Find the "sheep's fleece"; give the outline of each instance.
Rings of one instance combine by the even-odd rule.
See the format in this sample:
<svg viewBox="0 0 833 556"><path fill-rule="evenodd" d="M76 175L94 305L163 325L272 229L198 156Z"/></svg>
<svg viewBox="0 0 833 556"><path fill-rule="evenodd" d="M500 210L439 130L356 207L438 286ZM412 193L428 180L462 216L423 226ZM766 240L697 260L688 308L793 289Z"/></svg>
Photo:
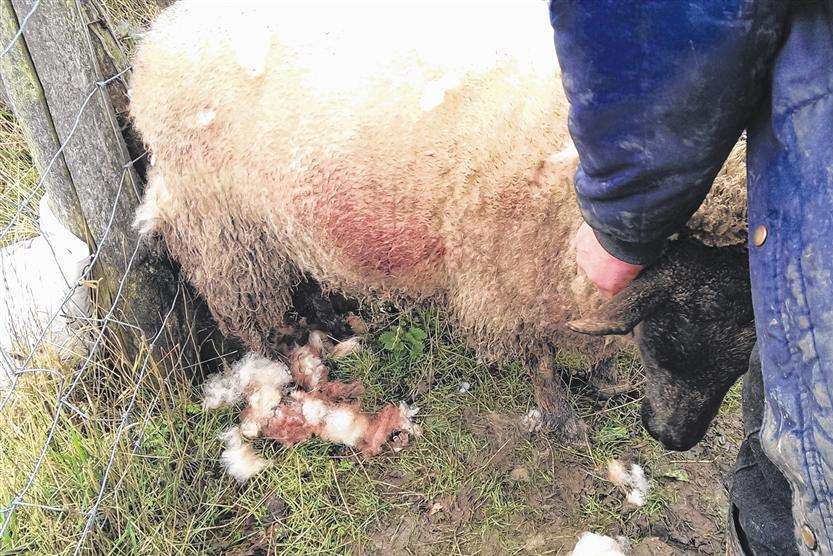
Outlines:
<svg viewBox="0 0 833 556"><path fill-rule="evenodd" d="M136 216L139 228L158 236L208 303L221 327L264 354L273 353L281 340L277 331L290 304L290 289L305 273L328 288L351 295L440 302L483 355L517 354L538 341L598 353L599 340L568 333L562 324L592 308L591 289L577 271L570 241L581 221L571 185L577 159L567 131L568 105L560 83L545 2L443 5L438 2L370 2L371 9L307 2L216 2L182 0L161 14L136 54L132 83L132 116L154 159L146 200ZM736 152L705 206L691 221L694 236L719 246L745 242L743 152Z"/></svg>

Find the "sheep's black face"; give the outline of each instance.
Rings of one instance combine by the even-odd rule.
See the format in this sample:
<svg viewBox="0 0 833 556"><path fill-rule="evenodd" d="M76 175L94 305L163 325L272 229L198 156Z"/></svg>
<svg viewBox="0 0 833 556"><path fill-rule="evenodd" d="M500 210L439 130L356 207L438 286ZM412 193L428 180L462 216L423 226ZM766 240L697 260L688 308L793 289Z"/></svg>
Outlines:
<svg viewBox="0 0 833 556"><path fill-rule="evenodd" d="M653 267L646 271L626 289L606 303L594 315L568 324L573 330L594 335L625 334L633 331L644 364L646 376L645 397L642 408L643 423L650 434L670 450L688 450L703 438L727 391L746 370L755 337L747 258L745 250L730 248L710 248L688 240L672 242L666 255Z"/></svg>

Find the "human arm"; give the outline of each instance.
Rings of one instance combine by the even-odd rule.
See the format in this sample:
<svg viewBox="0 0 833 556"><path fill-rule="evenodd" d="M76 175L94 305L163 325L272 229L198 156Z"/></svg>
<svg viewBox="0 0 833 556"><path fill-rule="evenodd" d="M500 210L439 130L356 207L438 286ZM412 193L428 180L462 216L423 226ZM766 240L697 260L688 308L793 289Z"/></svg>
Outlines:
<svg viewBox="0 0 833 556"><path fill-rule="evenodd" d="M592 227L599 246L619 260L638 266L650 264L661 254L668 236L678 230L701 204L721 166L754 111L765 96L770 62L780 40L788 2L772 0L688 1L595 0L586 2L551 0L550 11L565 90L571 103L569 127L581 159L575 182L579 205L586 222Z"/></svg>

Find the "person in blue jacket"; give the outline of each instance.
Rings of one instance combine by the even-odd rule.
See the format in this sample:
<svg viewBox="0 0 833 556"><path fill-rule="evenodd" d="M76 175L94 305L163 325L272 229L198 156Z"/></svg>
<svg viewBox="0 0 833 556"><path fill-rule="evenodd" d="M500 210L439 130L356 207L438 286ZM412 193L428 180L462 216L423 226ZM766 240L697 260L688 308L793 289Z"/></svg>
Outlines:
<svg viewBox="0 0 833 556"><path fill-rule="evenodd" d="M758 343L744 382L744 423L746 434L735 468L730 495L730 548L735 554L833 554L833 285L833 0L551 0L550 7L556 50L571 107L569 127L581 159L575 182L579 203L586 222L577 236L578 263L602 291L613 295L662 254L667 237L683 225L703 201L720 167L743 131L747 133L749 253Z"/></svg>

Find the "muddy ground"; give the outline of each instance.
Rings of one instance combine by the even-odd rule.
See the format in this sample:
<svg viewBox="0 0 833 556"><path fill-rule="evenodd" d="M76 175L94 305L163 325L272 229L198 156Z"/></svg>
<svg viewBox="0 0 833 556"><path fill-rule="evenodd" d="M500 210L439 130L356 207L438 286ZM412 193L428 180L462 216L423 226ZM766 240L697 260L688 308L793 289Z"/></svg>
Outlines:
<svg viewBox="0 0 833 556"><path fill-rule="evenodd" d="M741 424L736 414L722 415L702 443L689 451L670 455L666 466L675 470L664 477L662 467L651 469L653 487L667 491L671 500L661 513L650 517L641 515L630 518L621 493L607 480L603 472L589 468L587 458L580 454L542 441L533 466L513 458L513 446L527 434L515 425L515 420L493 414L467 416L466 425L477 435L487 440L489 448L479 461L472 461L474 478L487 470L504 473L516 480L528 511L519 513L510 525L516 532L515 547L509 548L499 534L470 543L462 539L457 543L458 533L472 523L482 519L473 493L478 487L472 482L456 493L431 500L415 498L411 509L390 517L387 524L373 532L369 544L355 548L358 554L436 554L444 552L440 547L453 546L459 554L569 554L586 526L577 512L588 496L604 504L621 505L625 527L614 527L600 532L614 537L624 535L639 539L632 548L635 555L723 554L729 473L737 453L738 441L742 433ZM411 493L396 488L402 477L389 476L380 478L389 485L388 497L408 497ZM535 466L548 470L554 480L546 482L534 481ZM634 449L634 459L638 460L639 444Z"/></svg>

